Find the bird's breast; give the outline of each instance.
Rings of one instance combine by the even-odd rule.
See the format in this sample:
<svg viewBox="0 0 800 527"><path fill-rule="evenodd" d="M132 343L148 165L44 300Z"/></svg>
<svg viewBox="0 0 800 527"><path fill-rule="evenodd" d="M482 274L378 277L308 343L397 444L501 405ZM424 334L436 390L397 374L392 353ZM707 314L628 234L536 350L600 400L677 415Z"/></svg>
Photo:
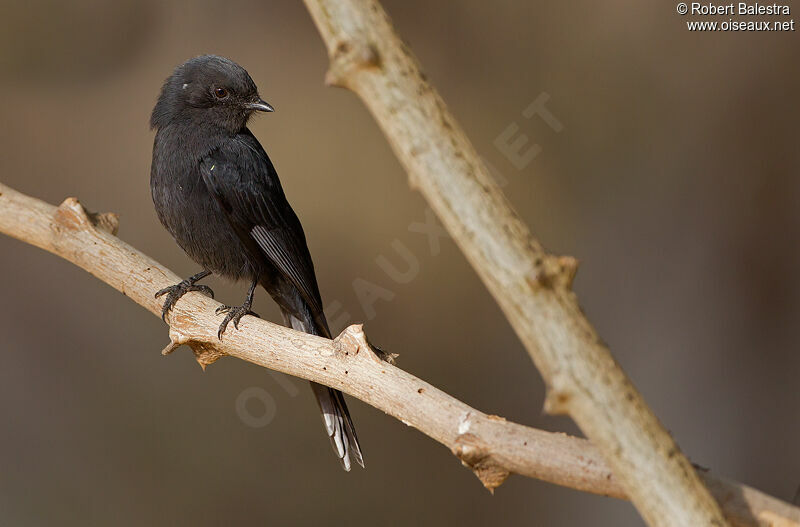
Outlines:
<svg viewBox="0 0 800 527"><path fill-rule="evenodd" d="M205 269L234 280L253 277L252 267L249 263L246 250L228 221L226 214L206 187L200 171L200 161L202 156L174 140L173 136L161 137L157 136L154 148L151 175L151 192L156 211L160 221L188 256Z"/></svg>

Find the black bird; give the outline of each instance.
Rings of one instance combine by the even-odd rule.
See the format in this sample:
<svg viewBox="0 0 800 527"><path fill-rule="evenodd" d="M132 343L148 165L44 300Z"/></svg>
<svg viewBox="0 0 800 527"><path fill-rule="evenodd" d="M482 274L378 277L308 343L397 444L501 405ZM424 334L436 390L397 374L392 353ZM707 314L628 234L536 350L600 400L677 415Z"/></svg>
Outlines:
<svg viewBox="0 0 800 527"><path fill-rule="evenodd" d="M265 151L246 124L255 111L272 112L274 108L260 98L256 85L244 68L226 58L208 55L191 59L179 66L164 83L149 123L156 132L151 170L151 192L159 219L181 247L203 270L175 285L159 291L156 296L166 295L162 319L186 292L199 291L213 296L211 289L196 282L213 273L237 281L247 279L250 285L246 300L241 306L222 306L217 312L226 314L217 332L220 339L231 321L236 328L243 315L255 315L251 310L255 288L260 284L278 304L288 327L327 338L331 336L324 313L312 261L301 224L286 198L274 167ZM342 392L312 382L311 386L316 396L331 443L345 470L351 470L351 458L363 467L363 457Z"/></svg>

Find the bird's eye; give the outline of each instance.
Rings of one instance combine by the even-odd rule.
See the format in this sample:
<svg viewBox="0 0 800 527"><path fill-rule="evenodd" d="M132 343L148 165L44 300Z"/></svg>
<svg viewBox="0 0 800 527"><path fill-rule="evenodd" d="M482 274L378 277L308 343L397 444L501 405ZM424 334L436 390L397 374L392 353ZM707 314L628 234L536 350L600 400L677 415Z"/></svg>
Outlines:
<svg viewBox="0 0 800 527"><path fill-rule="evenodd" d="M219 87L221 88L217 88L214 90L214 94L218 99L223 99L228 96L228 92L225 88Z"/></svg>

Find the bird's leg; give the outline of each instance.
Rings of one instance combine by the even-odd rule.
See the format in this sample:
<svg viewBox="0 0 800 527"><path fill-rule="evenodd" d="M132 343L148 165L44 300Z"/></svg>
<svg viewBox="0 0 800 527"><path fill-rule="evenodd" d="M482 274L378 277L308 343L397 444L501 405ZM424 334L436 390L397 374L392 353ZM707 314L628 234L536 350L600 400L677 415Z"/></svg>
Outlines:
<svg viewBox="0 0 800 527"><path fill-rule="evenodd" d="M242 317L246 315L251 315L260 318L259 315L251 311L255 289L258 283L258 282L254 280L251 285L248 292L247 297L243 305L235 307L224 305L216 309L216 314L226 313L226 315L219 327L218 333L218 337L221 341L222 336L230 322L233 322L235 328L238 330L238 324Z"/></svg>
<svg viewBox="0 0 800 527"><path fill-rule="evenodd" d="M167 287L158 291L155 295L156 298L166 294L167 296L162 309L162 320L166 321L165 317L183 295L191 291L195 291L203 293L214 299L214 293L211 288L205 285L196 285L196 282L211 274L211 271L205 270L186 279L175 285Z"/></svg>

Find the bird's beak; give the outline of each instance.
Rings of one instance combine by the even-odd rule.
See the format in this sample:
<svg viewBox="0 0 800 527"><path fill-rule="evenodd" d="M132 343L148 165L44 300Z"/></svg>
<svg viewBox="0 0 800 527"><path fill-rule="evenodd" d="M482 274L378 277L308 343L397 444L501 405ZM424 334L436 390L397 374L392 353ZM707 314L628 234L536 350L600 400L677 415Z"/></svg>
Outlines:
<svg viewBox="0 0 800 527"><path fill-rule="evenodd" d="M270 104L260 98L257 102L248 103L246 106L249 109L257 111L268 112L274 112L274 108Z"/></svg>

